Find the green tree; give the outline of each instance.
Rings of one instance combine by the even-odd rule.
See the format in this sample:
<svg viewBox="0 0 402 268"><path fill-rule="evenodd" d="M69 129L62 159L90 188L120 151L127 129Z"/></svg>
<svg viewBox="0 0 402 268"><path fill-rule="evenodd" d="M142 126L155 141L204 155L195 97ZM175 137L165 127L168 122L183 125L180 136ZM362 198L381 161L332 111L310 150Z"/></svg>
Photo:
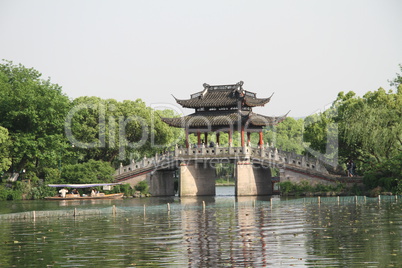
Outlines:
<svg viewBox="0 0 402 268"><path fill-rule="evenodd" d="M401 177L399 160L401 156L402 148L402 95L401 76L397 74L397 78L391 81L391 86L396 86L396 91L393 90L385 91L382 87L375 91L368 91L363 97L359 97L353 92L346 93L342 92L339 93L331 108L311 119L315 121L307 126L303 137L311 144L310 146L322 152L326 146L327 135L332 135L326 127L330 124L336 124L337 126L339 153L339 158L342 163L351 158L357 163L360 168L360 174L365 175L366 182L369 187L382 186L388 190L395 189L401 185Z"/></svg>
<svg viewBox="0 0 402 268"><path fill-rule="evenodd" d="M378 163L391 158L398 152L402 150L402 89L395 93L391 90L387 92L381 88L376 91L367 93L361 98L357 97L345 99L342 93L339 94L337 99L334 104L338 109L338 116L336 119L339 124L341 137L352 153L352 157L359 159L362 163L370 163L373 161ZM344 152L344 158L348 157L346 152Z"/></svg>
<svg viewBox="0 0 402 268"><path fill-rule="evenodd" d="M353 92L344 93L340 92L332 107L320 114L306 118L306 126L304 134L304 139L310 143L310 147L324 154L328 149L328 135L332 136L337 135L337 144L339 151L339 159L341 163L346 162L349 158L359 162L362 169L368 169L375 164L391 158L402 149L402 119L402 90L395 93L391 91L387 92L381 88L373 92L367 92L363 97L359 97ZM332 124L337 124L336 132L333 132L327 127Z"/></svg>
<svg viewBox="0 0 402 268"><path fill-rule="evenodd" d="M119 148L125 147L128 156L138 153L142 155L152 156L163 151L168 147L174 147L172 143L175 139L178 132L173 128L170 127L161 120L161 114L168 113L167 111L156 111L147 106L142 100L138 99L135 101L123 101L119 106L119 110L122 114L122 116L119 120L120 124L119 131L120 138L119 139ZM121 124L123 119L125 124Z"/></svg>
<svg viewBox="0 0 402 268"><path fill-rule="evenodd" d="M392 79L394 80L389 80L390 85L395 87L396 90L401 90L402 84L402 75L398 73L396 73L396 78ZM402 72L402 64L399 64L400 71Z"/></svg>
<svg viewBox="0 0 402 268"><path fill-rule="evenodd" d="M177 144L179 146L185 147L185 136L184 129L180 128L171 127L167 124L160 120L157 120L157 121L159 132L163 132L167 134L164 140L157 142L164 142L164 143L169 149L173 149L173 145L174 146ZM160 110L154 111L153 116L153 118L159 117L158 119L162 118L166 118L181 117L175 111L168 109L163 109L165 110Z"/></svg>
<svg viewBox="0 0 402 268"><path fill-rule="evenodd" d="M305 118L304 123L303 139L306 145L306 152L322 161L333 171L338 167L339 147L340 142L339 139L339 132L338 125L335 121L337 114L337 110L332 107L321 113L314 114Z"/></svg>
<svg viewBox="0 0 402 268"><path fill-rule="evenodd" d="M71 143L74 143L80 156L77 158L84 162L92 159L106 161L117 165L117 162L126 162L133 158L137 160L145 155L151 156L164 150L172 143L177 135L177 130L174 130L161 121L159 113L146 106L142 100L117 102L113 99L104 100L97 97L81 97L73 100L73 107L67 116L66 125L66 131L67 137ZM166 111L161 111L161 113L169 113Z"/></svg>
<svg viewBox="0 0 402 268"><path fill-rule="evenodd" d="M68 165L64 166L61 176L61 180L57 183L75 183L79 184L94 183L104 183L113 182L113 175L115 171L113 167L111 167L110 163L101 161L96 161L91 159L87 162L83 163Z"/></svg>
<svg viewBox="0 0 402 268"><path fill-rule="evenodd" d="M12 158L12 169L17 171L25 169L36 176L42 172L43 167L56 166L59 159L58 154L66 144L63 135L64 118L70 104L68 97L63 94L59 85L50 83L50 79L45 80L41 78L41 74L33 68L27 68L22 65L15 65L11 62L5 60L0 66L0 125L8 129L12 144L11 156Z"/></svg>
<svg viewBox="0 0 402 268"><path fill-rule="evenodd" d="M303 138L303 129L304 123L303 119L295 119L291 117L287 117L284 121L275 126L270 127L266 129L264 137L264 142L267 143L272 144L276 147L282 150L290 152L294 152L301 155L304 151ZM254 135L256 139L258 135ZM255 144L258 141L254 141Z"/></svg>
<svg viewBox="0 0 402 268"><path fill-rule="evenodd" d="M8 170L11 165L12 161L11 162L10 149L11 141L7 129L0 126L0 177L4 171Z"/></svg>

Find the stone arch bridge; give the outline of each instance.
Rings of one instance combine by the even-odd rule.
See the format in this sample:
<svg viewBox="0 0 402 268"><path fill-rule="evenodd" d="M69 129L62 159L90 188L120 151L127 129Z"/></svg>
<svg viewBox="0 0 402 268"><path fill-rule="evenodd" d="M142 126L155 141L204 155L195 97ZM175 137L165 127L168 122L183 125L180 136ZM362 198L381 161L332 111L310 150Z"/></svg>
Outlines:
<svg viewBox="0 0 402 268"><path fill-rule="evenodd" d="M270 195L274 194L274 183L286 181L298 182L302 180L308 180L312 183L334 184L337 182L356 183L348 178L330 174L321 162L317 159L282 151L272 147L255 148L246 146L242 147L177 148L162 155L156 155L152 158L145 158L139 162L132 161L127 167L122 165L117 169L114 177L117 182L123 182L135 186L138 182L146 180L150 188L150 193L154 196L175 196L174 182L177 177L179 181L178 191L180 196L194 196L215 195L215 182L216 178L215 163L234 163L235 169L235 196L247 196ZM272 178L271 171L273 167L279 169L280 175L279 180Z"/></svg>

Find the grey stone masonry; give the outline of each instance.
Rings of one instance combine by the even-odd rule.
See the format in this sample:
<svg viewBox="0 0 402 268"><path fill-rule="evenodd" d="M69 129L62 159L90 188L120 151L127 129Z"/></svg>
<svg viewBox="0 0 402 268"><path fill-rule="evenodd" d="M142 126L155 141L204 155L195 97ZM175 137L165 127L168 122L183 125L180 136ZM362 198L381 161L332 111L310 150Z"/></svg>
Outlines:
<svg viewBox="0 0 402 268"><path fill-rule="evenodd" d="M296 154L291 152L285 152L269 146L263 147L251 147L247 146L243 147L211 147L189 148L179 148L176 146L175 150L161 155L156 155L150 159L145 157L140 161L136 162L132 160L129 165L124 166L121 164L114 174L119 177L125 173L131 173L136 170L147 168L164 169L167 163L175 161L198 160L204 160L213 159L217 161L222 161L227 160L229 161L245 159L249 159L256 163L269 165L280 168L286 168L286 166L290 166L300 168L304 170L325 175L329 174L324 166L318 159Z"/></svg>

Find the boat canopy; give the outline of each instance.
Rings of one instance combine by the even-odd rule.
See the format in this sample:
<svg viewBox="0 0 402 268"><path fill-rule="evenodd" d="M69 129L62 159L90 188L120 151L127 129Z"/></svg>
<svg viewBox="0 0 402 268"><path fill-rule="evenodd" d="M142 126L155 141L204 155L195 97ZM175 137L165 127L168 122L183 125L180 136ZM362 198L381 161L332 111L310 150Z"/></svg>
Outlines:
<svg viewBox="0 0 402 268"><path fill-rule="evenodd" d="M122 183L99 183L97 184L49 184L46 186L53 187L60 187L65 188L63 187L74 188L88 188L100 186L106 186L119 185Z"/></svg>

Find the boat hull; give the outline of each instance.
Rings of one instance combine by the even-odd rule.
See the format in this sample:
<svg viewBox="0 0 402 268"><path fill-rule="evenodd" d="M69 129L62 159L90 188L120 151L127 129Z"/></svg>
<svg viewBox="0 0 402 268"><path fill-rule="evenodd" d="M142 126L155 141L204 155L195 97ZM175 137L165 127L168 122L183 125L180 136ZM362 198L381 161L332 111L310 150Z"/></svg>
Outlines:
<svg viewBox="0 0 402 268"><path fill-rule="evenodd" d="M77 200L102 199L119 199L123 198L124 194L122 193L118 193L114 194L110 194L98 196L68 196L68 195L65 197L56 196L52 197L45 197L45 200Z"/></svg>

